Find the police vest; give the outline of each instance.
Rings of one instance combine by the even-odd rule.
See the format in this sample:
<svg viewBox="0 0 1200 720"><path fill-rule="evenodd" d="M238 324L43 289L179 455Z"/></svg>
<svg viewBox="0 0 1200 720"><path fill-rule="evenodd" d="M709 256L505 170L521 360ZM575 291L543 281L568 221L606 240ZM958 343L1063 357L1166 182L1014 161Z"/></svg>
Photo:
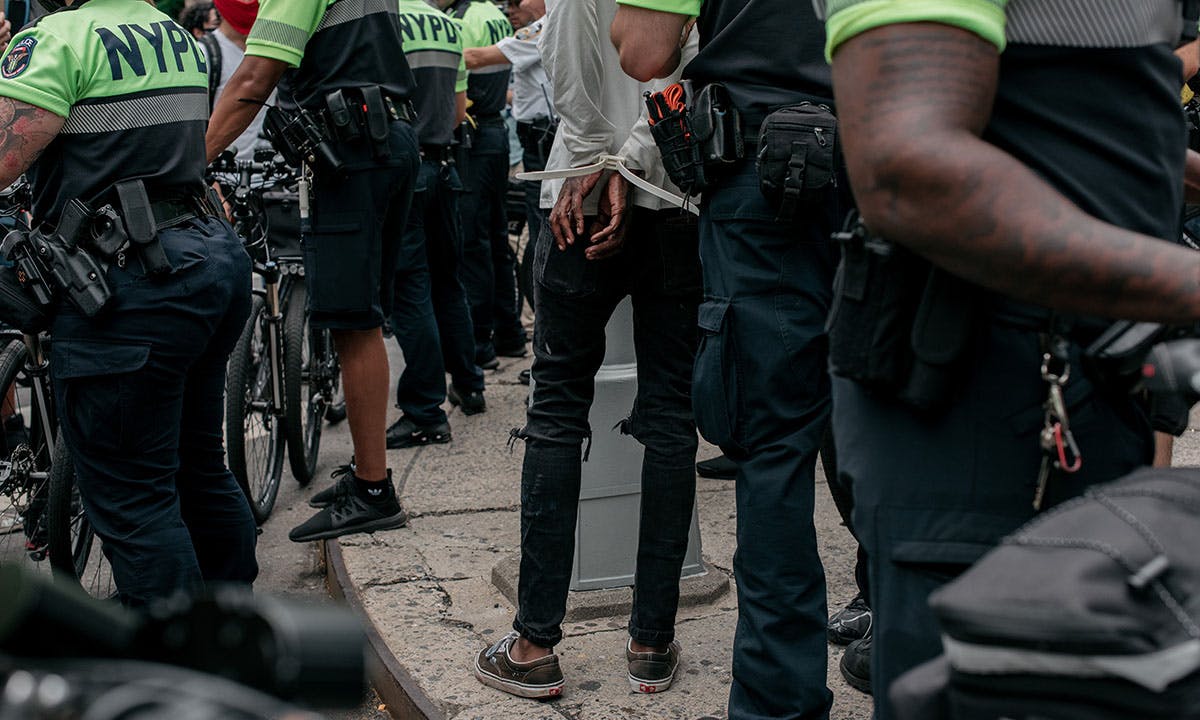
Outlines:
<svg viewBox="0 0 1200 720"><path fill-rule="evenodd" d="M447 145L452 143L456 117L455 94L467 89L467 75L463 58L463 41L461 27L457 20L432 8L422 0L399 0L399 24L406 57L417 83L413 98L417 113L415 128L421 145Z"/></svg>
<svg viewBox="0 0 1200 720"><path fill-rule="evenodd" d="M414 80L406 61L399 30L397 0L261 0L257 19L247 39L246 54L282 60L295 68L285 73L278 86L280 104L286 106L298 105L314 110L323 108L326 94L339 89L377 85L394 98L408 99L414 87Z"/></svg>
<svg viewBox="0 0 1200 720"><path fill-rule="evenodd" d="M92 0L48 15L16 34L0 64L0 95L39 107L66 119L61 131L30 169L35 221L56 221L65 202L76 197L91 201L122 179L142 178L153 192L201 193L205 163L204 141L208 112L206 63L191 35L143 0Z"/></svg>
<svg viewBox="0 0 1200 720"><path fill-rule="evenodd" d="M502 12L487 0L459 0L446 11L462 22L465 48L489 47L513 34L513 28ZM470 111L473 116L484 116L497 114L505 108L511 68L507 63L482 67L469 71L467 97L471 102Z"/></svg>

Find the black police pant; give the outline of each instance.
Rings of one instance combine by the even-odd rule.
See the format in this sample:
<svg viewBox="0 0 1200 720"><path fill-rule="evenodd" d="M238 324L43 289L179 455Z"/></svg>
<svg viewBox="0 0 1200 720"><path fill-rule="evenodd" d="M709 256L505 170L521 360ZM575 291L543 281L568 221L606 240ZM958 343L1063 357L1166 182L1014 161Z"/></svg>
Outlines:
<svg viewBox="0 0 1200 720"><path fill-rule="evenodd" d="M950 410L935 417L917 416L906 407L869 394L851 380L834 379L834 422L841 470L852 479L855 498L855 525L869 553L874 631L871 672L877 719L891 720L897 716L886 691L899 674L941 653L939 627L926 602L931 592L958 575L1003 537L1034 517L1032 504L1041 458L1039 438L1047 389L1040 377L1039 339L1035 332L982 321L974 345L974 361L955 385L959 392ZM1089 485L1115 479L1152 460L1153 442L1147 413L1127 396L1098 393L1081 371L1077 356L1065 392L1071 424L1084 460L1079 473L1052 479L1044 503L1048 507L1082 493Z"/></svg>
<svg viewBox="0 0 1200 720"><path fill-rule="evenodd" d="M518 123L518 136L522 146L522 167L525 172L544 171L553 135L549 133L548 120L540 119L534 123ZM525 180L523 187L527 228L531 246L540 236L542 227L545 222L545 216L540 206L542 182L537 180Z"/></svg>
<svg viewBox="0 0 1200 720"><path fill-rule="evenodd" d="M89 320L67 305L52 326L51 371L64 437L73 455L81 498L93 528L102 540L122 602L136 607L179 590L195 590L207 582L251 583L257 575L255 525L241 490L225 465L222 426L226 361L244 326L250 303L250 262L236 235L224 221L194 220L158 234L175 272L163 278L147 278L135 261L125 268L111 267L108 274L115 295L101 315Z"/></svg>
<svg viewBox="0 0 1200 720"><path fill-rule="evenodd" d="M699 263L695 224L678 222L678 211L653 212L638 208L632 213L625 247L618 256L598 261L585 260L583 241L558 251L548 230L539 238L536 275L537 311L534 335L533 392L525 429L518 434L527 440L521 483L521 556L517 616L512 627L528 640L550 648L561 640L575 541L584 443L591 437L588 416L594 393L594 380L604 358L607 322L622 298L632 296L637 367L637 398L624 429L644 446L640 527L630 634L636 641L657 646L673 640L681 570L687 546L696 485L694 467L697 439L690 406L690 372L696 345L695 313L699 299Z"/></svg>
<svg viewBox="0 0 1200 720"><path fill-rule="evenodd" d="M693 395L697 423L702 434L736 462L737 549L733 561L739 601L739 616L734 641L729 720L776 718L814 720L826 718L833 698L826 685L826 586L813 523L815 462L827 427L830 407L825 320L830 307L835 252L829 239L838 214L836 204L794 226L778 223L759 190L753 162L743 162L705 194L700 220L700 249L704 273L705 299L699 310L700 346L695 369Z"/></svg>
<svg viewBox="0 0 1200 720"><path fill-rule="evenodd" d="M422 160L402 241L395 283L395 299L391 319L393 330L404 356L405 367L397 386L397 406L418 425L433 425L447 420L442 405L446 397L445 373L449 372L455 386L462 391L483 391L484 375L475 364L475 343L466 296L458 274L462 251L462 238L458 218L458 197L463 191L453 166Z"/></svg>
<svg viewBox="0 0 1200 720"><path fill-rule="evenodd" d="M462 203L464 246L462 277L470 302L478 358L485 360L495 355L495 345L506 347L525 344L525 335L517 305L515 253L509 244L505 204L509 165L509 139L507 126L498 119L481 123L473 134L467 173L467 190Z"/></svg>

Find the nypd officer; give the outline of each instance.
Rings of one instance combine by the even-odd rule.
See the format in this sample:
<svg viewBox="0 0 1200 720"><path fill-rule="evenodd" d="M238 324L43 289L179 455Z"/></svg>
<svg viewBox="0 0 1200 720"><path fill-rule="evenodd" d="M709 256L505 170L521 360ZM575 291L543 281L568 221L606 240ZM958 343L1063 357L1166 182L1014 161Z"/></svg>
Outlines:
<svg viewBox="0 0 1200 720"><path fill-rule="evenodd" d="M458 196L462 188L452 160L453 131L465 116L467 79L459 22L420 0L400 0L400 23L406 55L418 85L414 95L418 118L416 127L422 159L404 237L396 280L397 295L391 325L405 357L405 368L397 386L397 404L403 416L387 430L388 449L450 442L451 432L442 403L447 399L446 370L452 377L451 393L469 414L483 410L483 372L474 364L474 335L466 296L458 272L463 247L458 214Z"/></svg>
<svg viewBox="0 0 1200 720"><path fill-rule="evenodd" d="M872 675L879 719L897 717L883 690L902 672L942 652L938 627L925 598L1038 512L1150 462L1153 450L1151 424L1138 399L1083 371L1079 354L1115 317L1193 323L1200 315L1200 255L1165 240L1176 241L1185 177L1184 121L1179 109L1180 62L1173 54L1187 3L1165 0L1114 3L1103 12L1067 3L997 3L981 0L885 4L853 0L828 3L829 46L850 178L869 231L914 253L961 280L952 309L975 308L945 347L960 346L942 410L922 413L884 384L869 393L852 364L838 352L838 336L883 322L870 313L848 327L836 316L833 323L834 419L839 442L868 449L842 461L856 488L856 517L870 556L876 627ZM1048 418L1044 406L1063 377L1063 407ZM922 311L946 318L946 302L923 303ZM1127 137L1136 127L1137 151L1128 151ZM1197 187L1190 161L1186 186ZM1050 420L1050 443L1039 442Z"/></svg>
<svg viewBox="0 0 1200 720"><path fill-rule="evenodd" d="M760 190L753 153L764 118L776 107L803 103L831 105L831 74L823 58L824 30L809 2L796 0L623 0L611 30L625 70L640 79L666 75L679 63L680 38L690 19L699 15L700 52L682 71L698 90L721 82L741 115L747 157L724 168L703 195L699 239L706 297L698 312L701 340L694 377L693 399L699 431L737 463L737 553L733 562L739 597L739 619L735 635L729 710L731 720L775 718L826 719L833 698L826 684L826 585L814 530L814 466L831 413L824 324L830 307L835 257L829 238L847 204L833 188L818 192L802 213L784 221ZM786 30L788 43L777 42L781 28Z"/></svg>
<svg viewBox="0 0 1200 720"><path fill-rule="evenodd" d="M487 370L498 366L497 355L520 357L525 355L526 336L516 302L515 254L509 245L505 209L509 162L509 135L503 117L511 72L509 64L480 66L469 71L467 94L471 127L466 194L463 205L465 251L462 278L470 299L475 333L477 363ZM514 32L506 16L488 0L456 0L445 10L462 22L465 49L490 47Z"/></svg>
<svg viewBox="0 0 1200 720"><path fill-rule="evenodd" d="M329 160L309 169L312 173L312 231L305 239L304 256L311 326L331 329L340 360L347 412L354 449L354 461L337 488L313 502L331 503L289 535L296 542L403 526L408 519L398 502L386 462L385 434L390 378L381 328L392 305L394 271L417 168L417 147L408 99L415 85L403 51L396 2L367 2L363 0L261 0L258 17L246 41L246 54L214 109L206 140L209 159L214 158L244 130L277 84L280 104L287 109L302 108L318 118L341 168Z"/></svg>
<svg viewBox="0 0 1200 720"><path fill-rule="evenodd" d="M131 237L148 240L146 253L128 249L112 256L105 276L113 296L93 318L65 299L52 325L51 371L64 439L72 451L80 493L91 524L102 539L122 603L133 606L211 581L251 583L257 574L254 524L239 488L223 461L222 424L225 363L248 314L250 263L236 235L204 195L204 131L207 113L207 68L192 38L170 19L142 0L93 0L66 4L19 33L0 64L0 184L7 186L26 170L33 188L33 222L46 227L58 225L64 206L76 199L95 209L111 204ZM80 247L98 256L83 234Z"/></svg>

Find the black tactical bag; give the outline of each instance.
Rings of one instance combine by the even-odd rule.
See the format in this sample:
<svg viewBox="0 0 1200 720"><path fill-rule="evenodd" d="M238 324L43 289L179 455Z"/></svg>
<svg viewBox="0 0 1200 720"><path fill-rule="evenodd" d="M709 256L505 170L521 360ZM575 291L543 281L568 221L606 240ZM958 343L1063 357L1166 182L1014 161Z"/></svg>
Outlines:
<svg viewBox="0 0 1200 720"><path fill-rule="evenodd" d="M1200 720L1200 469L1145 469L1056 508L1014 533L958 579L931 595L930 603L943 629L944 656L901 677L890 692L902 720Z"/></svg>

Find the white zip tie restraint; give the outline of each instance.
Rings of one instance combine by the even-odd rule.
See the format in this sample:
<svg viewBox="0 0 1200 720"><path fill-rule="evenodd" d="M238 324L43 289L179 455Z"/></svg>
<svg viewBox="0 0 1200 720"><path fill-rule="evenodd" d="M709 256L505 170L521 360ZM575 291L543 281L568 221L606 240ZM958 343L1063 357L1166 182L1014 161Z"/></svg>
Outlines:
<svg viewBox="0 0 1200 720"><path fill-rule="evenodd" d="M585 176L603 170L614 170L636 187L676 207L683 208L694 214L699 215L699 208L688 198L682 197L655 185L638 176L626 167L624 157L608 154L602 154L597 162L588 165L567 169L517 173L515 177L520 180L546 180Z"/></svg>

